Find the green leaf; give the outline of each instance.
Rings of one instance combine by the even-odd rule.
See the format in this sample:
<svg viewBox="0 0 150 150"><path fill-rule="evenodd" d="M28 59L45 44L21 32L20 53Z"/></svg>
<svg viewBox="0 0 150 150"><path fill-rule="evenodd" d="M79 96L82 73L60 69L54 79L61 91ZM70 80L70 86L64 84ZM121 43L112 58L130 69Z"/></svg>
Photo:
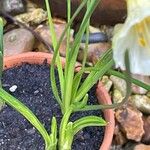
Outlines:
<svg viewBox="0 0 150 150"><path fill-rule="evenodd" d="M71 122L69 122L66 127L65 132L64 140L63 141L59 146L59 150L71 150L71 146L73 141L73 123Z"/></svg>
<svg viewBox="0 0 150 150"><path fill-rule="evenodd" d="M52 63L51 61L51 69L50 71L51 75L51 79L52 89L55 97L61 106L62 111L64 114L64 109L62 105L61 99L59 97L58 90L56 84L55 74L54 69L57 56L58 55L60 46L63 39L68 29L71 25L76 16L77 16L82 9L85 5L87 1L88 0L83 0L80 5L75 12L71 18L69 22L66 26L58 42L54 51ZM59 73L59 68L58 71ZM66 90L65 88L64 90ZM63 92L62 90L61 92ZM62 95L64 95L63 93ZM65 103L64 101L63 103ZM69 63L69 60L68 61Z"/></svg>
<svg viewBox="0 0 150 150"><path fill-rule="evenodd" d="M80 43L85 30L86 30L87 24L88 26L88 21L92 14L92 13L96 7L99 1L97 0L92 0L86 12L80 27L79 30L79 31L75 37L75 39L73 44L71 48L71 51L69 57L70 55L70 61L68 67L68 73L66 79L67 79L66 82L65 86L64 101L65 99L64 103L64 107L66 111L67 110L69 106L70 104L71 106L72 100L72 92L75 92L73 91L72 90L73 84L74 72L76 61L80 46Z"/></svg>
<svg viewBox="0 0 150 150"><path fill-rule="evenodd" d="M0 18L0 87L1 85L1 81L3 69L3 21L1 17Z"/></svg>
<svg viewBox="0 0 150 150"><path fill-rule="evenodd" d="M1 17L0 18L0 89L2 86L2 82L1 84L2 80L1 82L2 78L3 66L3 21ZM1 98L0 100L0 111L2 109L4 105L4 102Z"/></svg>
<svg viewBox="0 0 150 150"><path fill-rule="evenodd" d="M57 46L57 39L55 31L54 26L52 19L50 5L49 6L49 1L47 0L45 0L47 10L48 14L48 18L50 29L51 36L52 40L53 47L54 49L54 53ZM59 78L61 91L62 91L61 94L63 94L64 86L64 77L63 73L62 64L61 62L59 53L57 53L56 58L56 63L57 65ZM55 74L51 74L51 81L53 81L52 84L52 88L54 89L53 92L60 106L62 106L61 98L60 98L58 93L58 89L56 85L55 76ZM52 70L53 69L54 70L55 61L53 65L51 65ZM63 95L60 96L63 97Z"/></svg>
<svg viewBox="0 0 150 150"><path fill-rule="evenodd" d="M62 147L63 143L65 143L66 130L69 120L69 118L73 110L72 106L70 106L63 116L63 118L62 118L59 130L59 147Z"/></svg>
<svg viewBox="0 0 150 150"><path fill-rule="evenodd" d="M127 91L126 92L125 98L119 103L115 103L111 105L88 105L81 109L77 109L73 111L86 111L91 110L106 109L112 109L117 108L119 107L127 104L129 97L131 94L131 80L130 65L129 58L128 49L125 54L125 62L126 70L124 74L125 75L126 87Z"/></svg>
<svg viewBox="0 0 150 150"><path fill-rule="evenodd" d="M75 110L78 109L84 108L87 104L89 96L88 95L87 93L84 98L82 98L84 99L79 102L74 103L74 108Z"/></svg>
<svg viewBox="0 0 150 150"><path fill-rule="evenodd" d="M89 31L90 19L89 17L86 29L86 39L85 48L83 50L83 57L81 70L84 70L85 68L85 66L87 58L88 51L89 37ZM75 97L78 89L79 88L82 77L82 76L84 72L81 71L80 74L79 73L77 77L75 74L75 78L73 82L73 88L72 99L73 101ZM90 0L87 2L87 8L88 10L88 6L90 5Z"/></svg>
<svg viewBox="0 0 150 150"><path fill-rule="evenodd" d="M70 36L71 31L70 33L71 29L71 26L69 26L66 32L67 32L67 41L66 54L66 58L65 71L65 77L66 77L68 70L69 59L70 45L70 40L71 34ZM67 23L69 23L71 18L71 0L67 0Z"/></svg>
<svg viewBox="0 0 150 150"><path fill-rule="evenodd" d="M89 126L106 126L107 125L106 121L101 118L102 117L92 116L86 116L88 117L84 117L78 120L73 123L73 127L74 135L82 129Z"/></svg>
<svg viewBox="0 0 150 150"><path fill-rule="evenodd" d="M52 118L51 128L51 132L54 136L53 135L54 141L57 140L57 122L55 117Z"/></svg>
<svg viewBox="0 0 150 150"><path fill-rule="evenodd" d="M57 122L55 117L52 118L51 128L51 132L50 136L51 142L47 149L50 150L56 150L57 148Z"/></svg>
<svg viewBox="0 0 150 150"><path fill-rule="evenodd" d="M110 49L111 50L107 50L99 60L94 67L97 69L98 68L100 69L98 70L94 70L94 69L91 71L86 79L82 84L78 90L76 95L75 100L76 102L81 100L83 97L91 88L106 72L112 67L114 63L112 55L112 50Z"/></svg>
<svg viewBox="0 0 150 150"><path fill-rule="evenodd" d="M149 91L150 91L150 85L147 84L141 81L131 77L131 82L138 86L143 88ZM122 72L116 71L111 69L107 71L108 76L109 75L113 75L118 77L122 79L125 79L126 77Z"/></svg>
<svg viewBox="0 0 150 150"><path fill-rule="evenodd" d="M91 75L93 72L90 73L87 78L81 86L78 91L75 98L75 101L80 101L83 97L92 87L100 78L101 80L101 78L107 71L109 69L113 66L114 63L113 60L110 60L108 63L103 66L100 67L100 71L96 71L93 75L92 77Z"/></svg>

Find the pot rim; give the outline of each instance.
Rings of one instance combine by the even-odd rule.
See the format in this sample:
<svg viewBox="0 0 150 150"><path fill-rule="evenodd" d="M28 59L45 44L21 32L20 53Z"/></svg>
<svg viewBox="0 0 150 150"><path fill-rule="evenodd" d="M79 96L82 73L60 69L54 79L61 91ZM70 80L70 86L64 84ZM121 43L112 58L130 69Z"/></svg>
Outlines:
<svg viewBox="0 0 150 150"><path fill-rule="evenodd" d="M21 65L21 64L26 62L32 64L39 64L43 63L44 60L47 60L47 63L51 63L51 62L53 55L53 54L42 52L28 52L20 54L14 56L4 57L4 67L3 65L4 70L10 68L14 67L15 66ZM109 150L113 137L114 130L115 126L114 111L110 109L106 110L104 110L104 115L105 119L108 123L108 124L105 128L104 138L101 146L99 150ZM96 93L98 100L101 104L112 104L111 99L107 91L104 87L100 81L97 87L96 92ZM66 63L65 62L65 58L61 58L62 64Z"/></svg>

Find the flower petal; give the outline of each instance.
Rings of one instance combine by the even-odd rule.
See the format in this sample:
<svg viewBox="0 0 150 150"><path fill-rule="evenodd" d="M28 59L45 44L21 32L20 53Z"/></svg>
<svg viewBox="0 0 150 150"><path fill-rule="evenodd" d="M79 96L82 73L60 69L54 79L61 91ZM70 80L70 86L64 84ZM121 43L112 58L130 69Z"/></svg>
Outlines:
<svg viewBox="0 0 150 150"><path fill-rule="evenodd" d="M130 62L131 72L135 74L148 75L150 75L150 0L127 0L128 12L128 16L124 24L118 28L117 26L117 29L113 38L113 43L114 59L117 67L119 67L124 70L125 68L124 60L125 52L128 48L129 52Z"/></svg>

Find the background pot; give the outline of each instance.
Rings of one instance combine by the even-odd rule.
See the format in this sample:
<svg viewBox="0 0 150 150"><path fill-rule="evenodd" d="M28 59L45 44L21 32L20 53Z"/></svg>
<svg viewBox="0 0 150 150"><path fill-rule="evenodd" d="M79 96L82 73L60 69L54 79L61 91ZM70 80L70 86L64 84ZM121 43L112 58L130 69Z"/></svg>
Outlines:
<svg viewBox="0 0 150 150"><path fill-rule="evenodd" d="M126 14L126 4L125 0L101 0L99 4L93 14L91 18L91 23L93 26L106 25L115 25L116 23L120 23L124 21ZM63 0L49 0L51 7L51 9L53 16L60 17L65 19L67 18L66 15L67 14L66 9L67 11L66 2ZM72 15L78 7L81 2L81 0L71 0L72 5L71 11L72 9ZM74 23L81 23L82 20L85 12L84 9L76 18ZM39 6L40 7L45 7L45 2L42 0L30 0Z"/></svg>
<svg viewBox="0 0 150 150"><path fill-rule="evenodd" d="M48 63L52 63L51 62L53 55L49 53L35 52L29 52L27 53L19 54L15 56L5 57L4 58L4 69L12 68L12 67L20 65L25 62L27 62L31 64L39 64L43 63L44 60L47 60ZM104 138L103 142L100 148L100 150L109 150L109 148L111 144L113 136L114 129L115 123L114 118L114 114L113 110L105 110L104 112L104 116L106 121L110 123L105 127L105 131ZM101 104L111 104L111 100L109 95L107 91L105 89L101 83L100 81L99 83L96 91L98 99ZM62 64L65 64L65 58L61 58ZM78 67L78 64L77 65Z"/></svg>

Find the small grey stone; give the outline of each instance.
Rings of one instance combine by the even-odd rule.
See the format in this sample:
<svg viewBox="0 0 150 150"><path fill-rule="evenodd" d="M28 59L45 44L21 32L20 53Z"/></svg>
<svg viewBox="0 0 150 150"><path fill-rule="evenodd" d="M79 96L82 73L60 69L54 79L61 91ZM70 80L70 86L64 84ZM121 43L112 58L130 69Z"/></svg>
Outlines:
<svg viewBox="0 0 150 150"><path fill-rule="evenodd" d="M131 96L131 99L130 99L133 105L138 108L138 109L144 113L149 114L150 114L150 98L145 95L135 95Z"/></svg>
<svg viewBox="0 0 150 150"><path fill-rule="evenodd" d="M126 94L126 84L125 80L122 79L112 75L111 74L110 79L113 83L115 88L116 89L122 93L122 96L125 96Z"/></svg>
<svg viewBox="0 0 150 150"><path fill-rule="evenodd" d="M0 0L0 10L4 11L5 12L10 13L12 15L13 14L14 15L22 13L26 11L26 1L24 0Z"/></svg>

